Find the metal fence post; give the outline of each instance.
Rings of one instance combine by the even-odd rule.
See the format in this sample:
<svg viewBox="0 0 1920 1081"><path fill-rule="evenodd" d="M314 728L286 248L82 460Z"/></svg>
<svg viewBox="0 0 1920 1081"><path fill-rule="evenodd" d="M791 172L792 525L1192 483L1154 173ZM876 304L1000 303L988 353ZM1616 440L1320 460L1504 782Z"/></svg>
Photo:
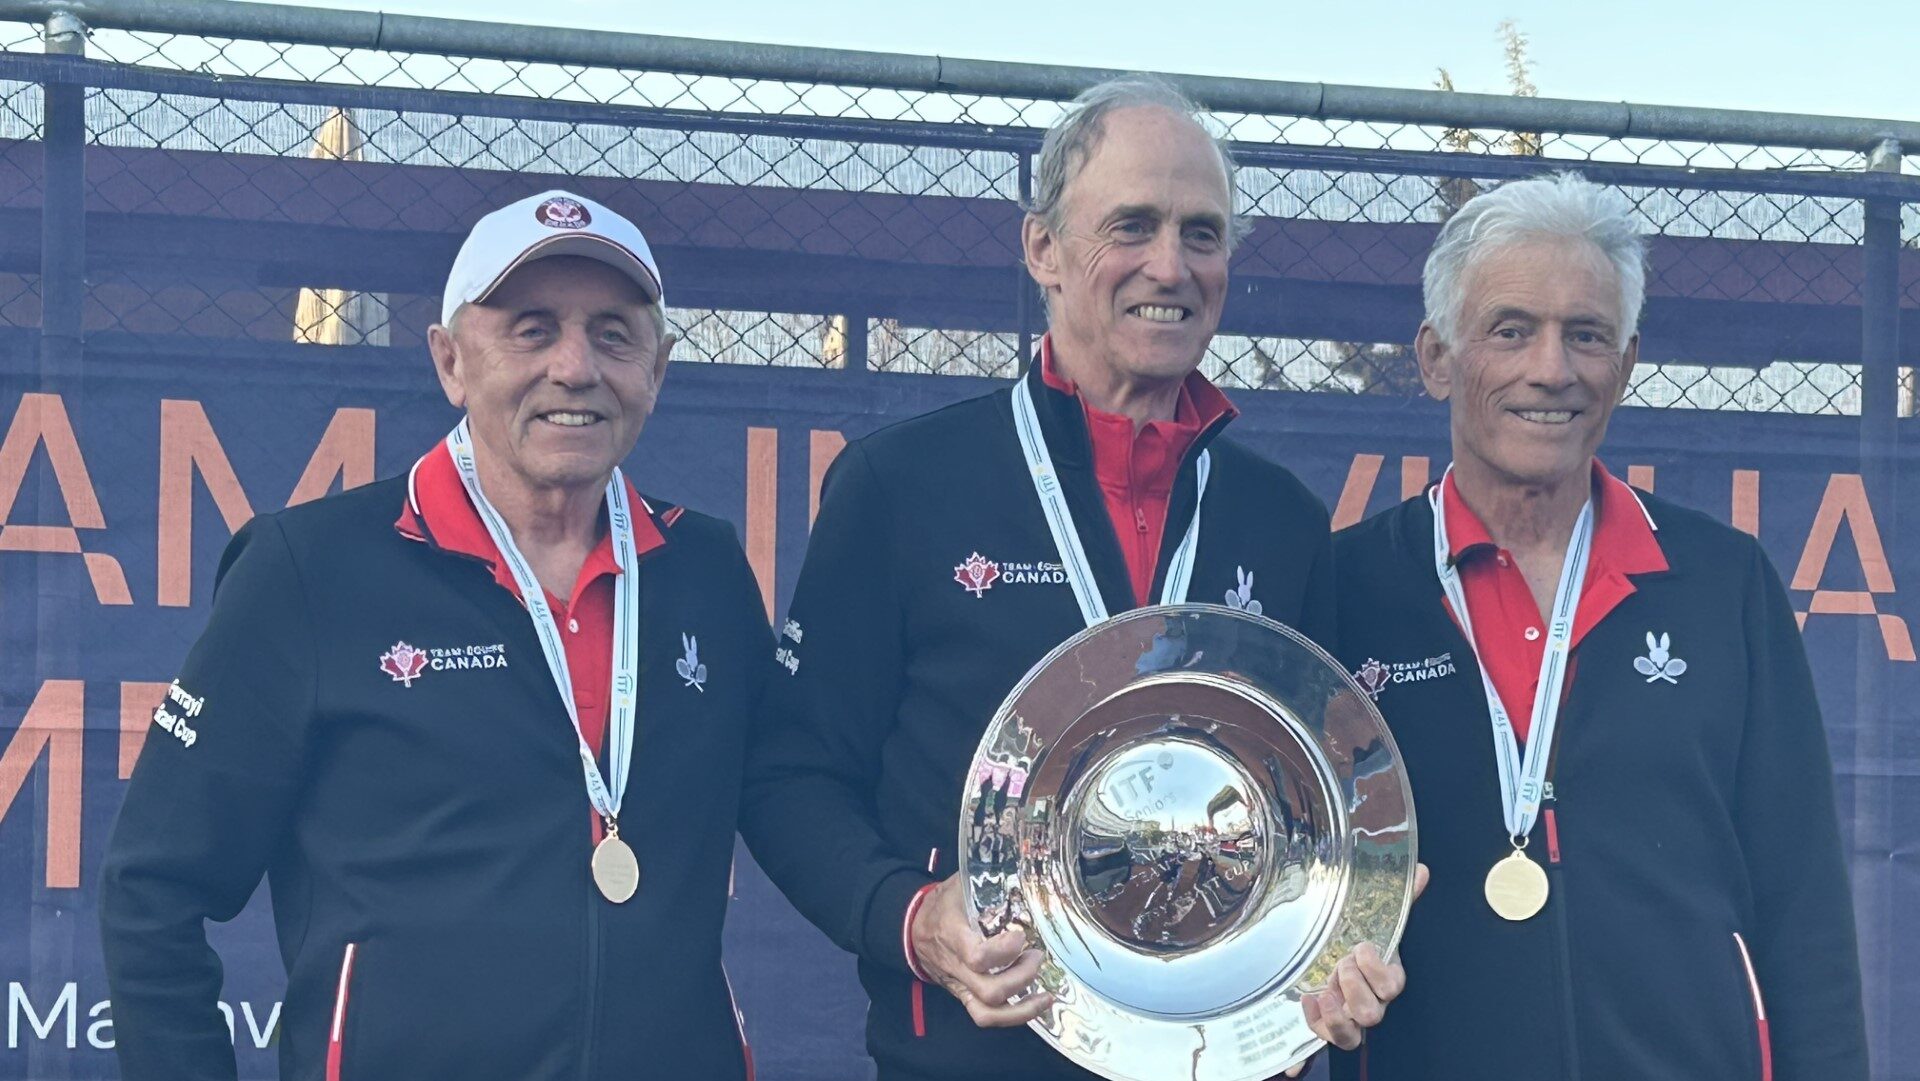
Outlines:
<svg viewBox="0 0 1920 1081"><path fill-rule="evenodd" d="M40 281L42 301L40 352L43 371L71 370L79 363L82 335L82 317L86 296L85 179L84 170L86 87L50 81L44 85L43 177ZM86 27L80 18L64 10L51 13L44 25L44 47L47 54L85 56Z"/></svg>
<svg viewBox="0 0 1920 1081"><path fill-rule="evenodd" d="M1897 198L1864 198L1861 366L1861 411L1858 450L1860 478L1870 494L1883 502L1883 527L1892 535L1901 535L1901 505L1891 486L1898 476L1894 442L1898 435L1901 203ZM1860 620L1855 647L1854 701L1859 707L1859 727L1849 752L1854 764L1883 761L1890 752L1895 710L1887 698L1890 661L1876 620ZM1856 779L1850 827L1855 838L1887 837L1894 826L1889 790L1862 775ZM1880 870L1865 876L1855 871L1855 909L1861 927L1891 927L1891 883ZM1901 143L1886 138L1867 155L1867 171L1896 174L1901 168ZM1863 956L1863 977L1868 987L1886 986L1882 956ZM1869 1023L1876 1032L1885 1022L1886 1003L1868 999Z"/></svg>
<svg viewBox="0 0 1920 1081"><path fill-rule="evenodd" d="M849 372L863 372L869 370L869 335L870 317L865 311L847 311L843 317L846 321L845 338L844 369Z"/></svg>
<svg viewBox="0 0 1920 1081"><path fill-rule="evenodd" d="M1862 295L1862 392L1863 452L1867 440L1894 434L1891 425L1898 413L1899 299L1899 263L1902 203L1895 198L1869 198L1863 200L1865 222L1863 233L1864 277ZM1902 144L1889 138L1880 142L1868 155L1867 170L1874 172L1897 173L1901 169Z"/></svg>

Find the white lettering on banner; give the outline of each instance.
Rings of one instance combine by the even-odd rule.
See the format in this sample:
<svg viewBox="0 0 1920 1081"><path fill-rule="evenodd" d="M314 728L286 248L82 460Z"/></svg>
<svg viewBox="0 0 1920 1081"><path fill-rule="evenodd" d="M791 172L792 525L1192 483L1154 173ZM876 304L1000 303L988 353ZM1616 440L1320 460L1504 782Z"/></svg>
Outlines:
<svg viewBox="0 0 1920 1081"><path fill-rule="evenodd" d="M241 1010L246 1020L249 1034L256 1049L266 1049L272 1041L281 1011L281 1002L275 1001L266 1016L264 1029L256 1025L253 1004L244 1000L241 1004Z"/></svg>
<svg viewBox="0 0 1920 1081"><path fill-rule="evenodd" d="M23 1013L34 1034L41 1040L49 1040L60 1015L64 1012L66 1019L66 1047L71 1050L77 1046L78 1032L76 1008L77 983L67 982L43 1019L35 1010L23 986L17 982L9 983L8 1032L9 1049L20 1047L19 1034L20 1023Z"/></svg>
<svg viewBox="0 0 1920 1081"><path fill-rule="evenodd" d="M15 981L8 984L8 1050L20 1050L29 1040L54 1041L71 1050L79 1048L79 990L77 982L63 983L44 1011L38 1009L24 984ZM247 1040L255 1050L268 1050L276 1036L283 1003L276 1000L262 1014L251 1001L240 1001L238 1011L245 1024ZM111 1051L115 1048L109 999L95 1001L85 1013L91 1021L86 1030L86 1041L94 1050ZM217 1006L226 1022L231 1040L238 1046L239 1040L234 1005L221 1000Z"/></svg>
<svg viewBox="0 0 1920 1081"><path fill-rule="evenodd" d="M110 1009L110 1002L105 999L94 1004L88 1011L88 1018L98 1018L87 1028L87 1040L92 1047L99 1050L114 1050L115 1042L111 1035L112 1021L110 1017L102 1018L101 1015Z"/></svg>

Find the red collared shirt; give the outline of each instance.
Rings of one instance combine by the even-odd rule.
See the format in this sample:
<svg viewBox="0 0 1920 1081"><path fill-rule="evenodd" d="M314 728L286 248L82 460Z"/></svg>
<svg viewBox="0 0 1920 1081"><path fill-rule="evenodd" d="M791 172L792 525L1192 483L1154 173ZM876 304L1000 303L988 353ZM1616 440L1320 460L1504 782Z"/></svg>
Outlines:
<svg viewBox="0 0 1920 1081"><path fill-rule="evenodd" d="M1497 547L1483 523L1459 496L1450 473L1442 482L1442 501L1452 558L1458 568L1476 639L1476 652L1510 716L1518 738L1527 739L1545 644L1546 624L1523 573L1509 551ZM1570 648L1576 649L1586 633L1636 590L1628 575L1667 570L1668 565L1647 515L1630 488L1595 460L1592 466L1596 516L1588 569L1576 610Z"/></svg>
<svg viewBox="0 0 1920 1081"><path fill-rule="evenodd" d="M1182 383L1173 420L1150 420L1136 430L1132 418L1099 410L1081 398L1092 451L1095 474L1128 567L1136 605L1152 603L1150 593L1160 553L1172 491L1182 459L1199 435L1223 415L1237 415L1237 410L1213 384L1196 370ZM1053 361L1050 336L1043 336L1040 348L1042 381L1054 389L1077 398L1077 386L1057 371Z"/></svg>
<svg viewBox="0 0 1920 1081"><path fill-rule="evenodd" d="M583 564L569 597L546 596L561 631L582 734L596 754L600 753L607 722L610 685L614 584L621 571L616 563L610 531L604 533ZM415 467L409 501L403 508L395 527L404 535L479 561L489 566L496 583L520 601L520 594L512 575L468 496L444 441L428 452ZM648 512L633 515L636 552L643 554L665 543L644 502L629 484L628 496L633 505Z"/></svg>

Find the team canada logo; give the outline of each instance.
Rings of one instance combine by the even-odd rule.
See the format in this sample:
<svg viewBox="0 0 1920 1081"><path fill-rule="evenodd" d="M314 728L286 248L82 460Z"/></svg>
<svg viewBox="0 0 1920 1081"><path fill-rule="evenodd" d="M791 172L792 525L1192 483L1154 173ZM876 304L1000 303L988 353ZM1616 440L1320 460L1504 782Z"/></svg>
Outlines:
<svg viewBox="0 0 1920 1081"><path fill-rule="evenodd" d="M1389 666L1375 659L1370 659L1354 673L1355 679L1370 696L1377 700L1379 694L1391 680L1392 672Z"/></svg>
<svg viewBox="0 0 1920 1081"><path fill-rule="evenodd" d="M428 663L427 652L400 641L380 657L380 669L391 676L393 680L410 688L412 681L420 676Z"/></svg>
<svg viewBox="0 0 1920 1081"><path fill-rule="evenodd" d="M986 590L991 587L1001 574L999 564L983 557L976 550L964 562L956 566L954 573L955 580L966 590L981 598Z"/></svg>
<svg viewBox="0 0 1920 1081"><path fill-rule="evenodd" d="M540 204L535 211L535 217L541 224L558 229L580 229L590 224L592 218L583 204L571 198L555 197Z"/></svg>

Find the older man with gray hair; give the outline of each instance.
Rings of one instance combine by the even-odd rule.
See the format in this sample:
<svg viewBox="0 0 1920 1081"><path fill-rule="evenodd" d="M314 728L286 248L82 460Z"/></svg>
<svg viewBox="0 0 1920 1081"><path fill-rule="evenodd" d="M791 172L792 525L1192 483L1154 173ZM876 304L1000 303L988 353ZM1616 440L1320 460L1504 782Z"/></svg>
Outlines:
<svg viewBox="0 0 1920 1081"><path fill-rule="evenodd" d="M1443 229L1425 267L1426 317L1416 345L1426 390L1449 407L1454 462L1429 491L1336 536L1341 651L1391 723L1420 801L1421 853L1436 881L1409 921L1402 954L1419 979L1359 1055L1336 1060L1336 1077L1852 1081L1868 1076L1853 921L1834 808L1827 745L1792 607L1758 541L1694 511L1627 487L1594 457L1636 362L1645 268L1641 238L1619 195L1569 173L1511 183L1472 199Z"/></svg>
<svg viewBox="0 0 1920 1081"><path fill-rule="evenodd" d="M1195 597L1236 602L1327 640L1333 627L1327 510L1290 472L1219 436L1237 411L1198 370L1221 318L1235 233L1232 162L1179 92L1158 81L1133 77L1093 87L1044 139L1022 237L1027 267L1045 295L1050 331L1017 384L852 441L831 470L782 639L784 712L749 764L741 828L761 865L802 913L857 958L869 999L868 1044L883 1079L1091 1077L1020 1026L1049 1009L1048 993L1026 994L1042 962L1016 929L984 938L965 912L955 842L963 780L983 730L1006 694L1037 660L1106 611ZM1341 961L1328 990L1306 1000L1309 1022L1325 1040L1351 1048L1404 984L1402 968L1367 945ZM1029 462L1038 447L1050 457L1059 488L1037 492ZM1042 503L1057 493L1063 540L1057 540Z"/></svg>

